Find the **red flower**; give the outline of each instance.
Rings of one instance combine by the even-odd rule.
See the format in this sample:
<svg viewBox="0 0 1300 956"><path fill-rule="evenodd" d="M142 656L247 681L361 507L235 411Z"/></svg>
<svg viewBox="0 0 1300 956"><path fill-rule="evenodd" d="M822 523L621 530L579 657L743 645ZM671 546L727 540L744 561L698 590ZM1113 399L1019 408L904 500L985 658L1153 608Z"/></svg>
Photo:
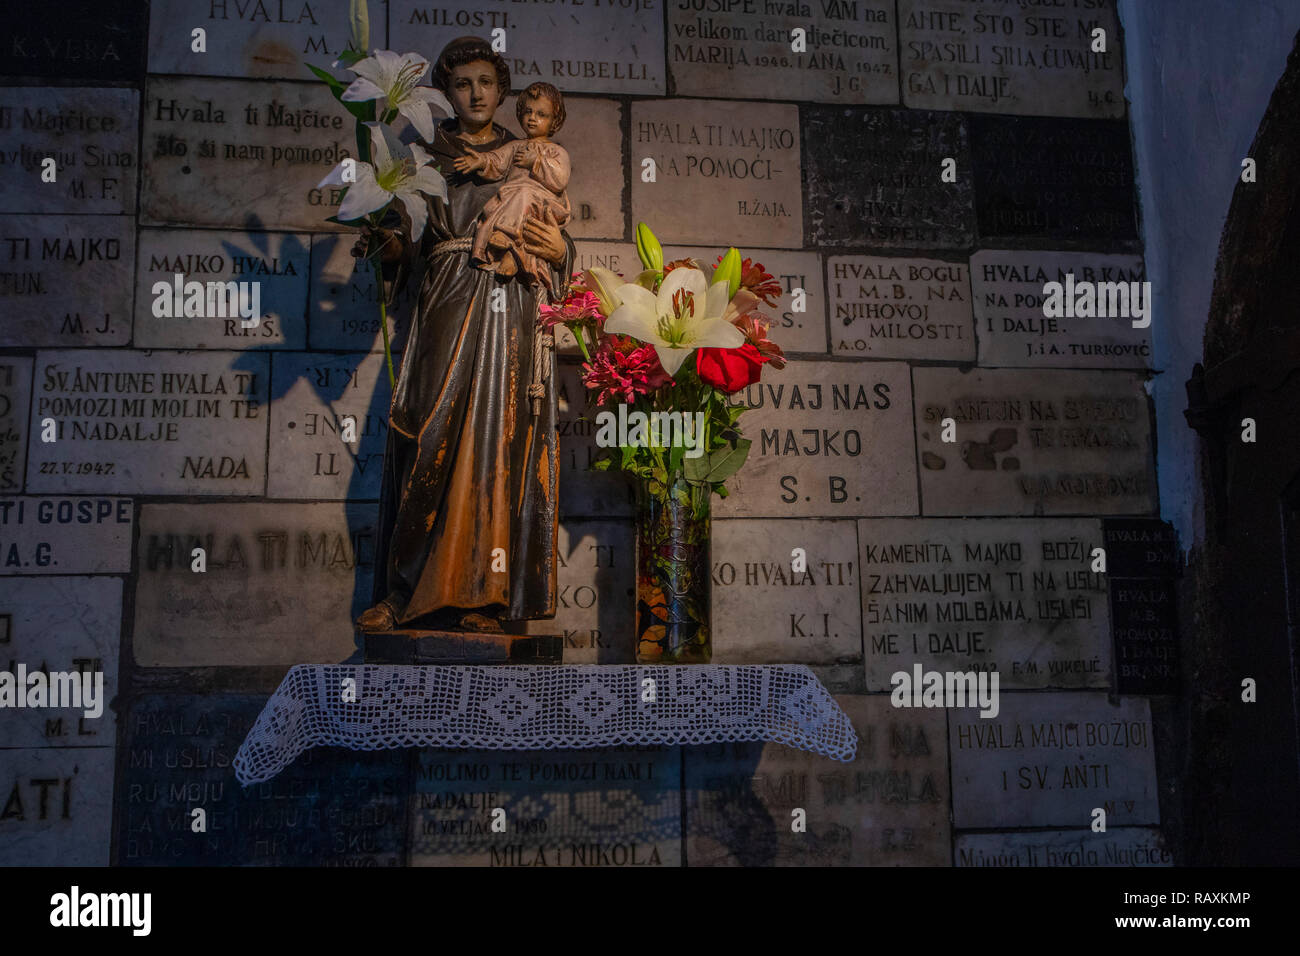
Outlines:
<svg viewBox="0 0 1300 956"><path fill-rule="evenodd" d="M765 362L770 362L775 369L780 370L785 367L786 361L780 347L767 338L769 323L760 313L751 312L732 322L744 333L747 343L755 347Z"/></svg>
<svg viewBox="0 0 1300 956"><path fill-rule="evenodd" d="M749 290L759 299L769 306L775 306L783 293L780 285L771 274L766 272L761 263L756 263L748 258L743 258L741 266L741 278L740 287ZM715 266L721 263L723 256L720 255Z"/></svg>
<svg viewBox="0 0 1300 956"><path fill-rule="evenodd" d="M696 351L696 369L701 380L730 394L741 390L759 380L762 366L766 360L754 345L747 343L736 349L713 348L701 348Z"/></svg>
<svg viewBox="0 0 1300 956"><path fill-rule="evenodd" d="M584 364L583 383L589 389L597 392L596 403L602 405L608 402L623 400L631 402L641 395L646 395L673 382L662 366L654 346L639 344L625 336L608 336L603 339L590 364Z"/></svg>

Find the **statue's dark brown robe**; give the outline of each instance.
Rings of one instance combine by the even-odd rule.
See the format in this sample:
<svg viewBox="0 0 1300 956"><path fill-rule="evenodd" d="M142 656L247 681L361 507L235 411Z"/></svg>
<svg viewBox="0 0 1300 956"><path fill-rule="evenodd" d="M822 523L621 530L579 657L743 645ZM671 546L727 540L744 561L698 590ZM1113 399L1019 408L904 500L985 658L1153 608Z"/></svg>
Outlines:
<svg viewBox="0 0 1300 956"><path fill-rule="evenodd" d="M443 609L474 609L512 620L551 617L555 614L557 509L559 468L556 431L556 394L551 387L536 417L528 397L539 296L546 293L517 275L505 278L473 266L468 251L432 256L419 291L392 402L380 506L375 597L389 599L402 626ZM438 242L473 237L477 215L501 185L456 172L451 163L467 149L492 150L515 137L494 123L495 138L477 147L465 145L440 125L430 149L448 184L448 204L430 199L428 227L421 244L410 253L428 258ZM574 261L574 245L566 234L567 262L552 275L557 290L563 288ZM493 292L504 291L504 310L494 309Z"/></svg>

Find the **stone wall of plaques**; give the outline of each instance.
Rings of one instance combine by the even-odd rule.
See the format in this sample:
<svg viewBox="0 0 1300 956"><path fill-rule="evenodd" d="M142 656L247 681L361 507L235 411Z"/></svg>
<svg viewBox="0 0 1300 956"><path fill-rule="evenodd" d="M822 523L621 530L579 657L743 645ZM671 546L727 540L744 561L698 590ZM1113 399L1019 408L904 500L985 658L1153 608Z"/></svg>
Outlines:
<svg viewBox="0 0 1300 956"><path fill-rule="evenodd" d="M331 66L347 38L347 0L128 0L28 27L2 69L20 80L0 97L0 663L102 671L112 702L102 718L0 714L0 863L504 865L1162 865L1174 860L1162 842L1149 701L1117 685L1119 661L1144 661L1154 631L1166 674L1172 625L1137 571L1117 598L1096 547L1159 538L1151 414L1143 384L1155 368L1149 329L1125 317L1044 310L1047 283L1102 282L1126 298L1146 277L1138 234L1118 17L1112 2L978 5L949 0L591 0L372 4L372 46L433 55L463 34L503 37L516 88L544 79L566 93L577 263L635 273L634 226L648 221L673 257L715 258L734 243L781 282L772 333L792 361L740 395L754 451L713 524L715 661L806 664L823 680L859 732L858 758L845 766L774 745L528 754L314 755L270 783L240 792L229 762L266 696L291 663L359 660L349 620L368 603L389 395L369 273L357 270L319 179L354 148L352 123L303 65ZM563 635L566 661L610 664L631 658L635 535L628 483L590 467L596 449L574 343L560 341L561 559L558 620L531 630ZM153 289L174 276L261 284L261 323L158 315ZM915 670L999 675L1001 713L896 707L890 678ZM482 825L490 806L507 806L519 825L499 840ZM398 350L408 331L414 283L389 315ZM208 839L190 839L188 811L201 804L218 825ZM206 548L207 571L191 572L193 547ZM1107 833L1090 829L1095 807L1108 811ZM517 132L511 99L496 118Z"/></svg>

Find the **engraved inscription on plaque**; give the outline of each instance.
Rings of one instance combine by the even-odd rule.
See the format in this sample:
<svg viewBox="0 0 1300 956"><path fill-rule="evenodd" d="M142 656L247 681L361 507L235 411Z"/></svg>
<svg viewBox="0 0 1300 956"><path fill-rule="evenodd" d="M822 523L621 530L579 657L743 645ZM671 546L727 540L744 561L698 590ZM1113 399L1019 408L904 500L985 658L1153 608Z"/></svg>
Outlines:
<svg viewBox="0 0 1300 956"><path fill-rule="evenodd" d="M961 370L935 367L913 369L923 513L934 515L1057 514L1130 514L1150 512L1155 496L1148 399L1139 376L1122 372Z"/></svg>
<svg viewBox="0 0 1300 956"><path fill-rule="evenodd" d="M0 497L0 573L62 575L129 572L131 563L133 509L131 499L114 497Z"/></svg>
<svg viewBox="0 0 1300 956"><path fill-rule="evenodd" d="M980 236L1037 236L1079 239L1136 239L1135 184L1129 126L1123 120L1081 120L973 115L969 118L974 191Z"/></svg>
<svg viewBox="0 0 1300 956"><path fill-rule="evenodd" d="M1091 826L1095 807L1106 810L1107 827L1159 823L1154 750L1149 704L1141 698L1122 698L1114 704L1103 694L1079 692L1001 694L999 716L984 719L976 712L956 709L948 711L955 828Z"/></svg>
<svg viewBox="0 0 1300 956"><path fill-rule="evenodd" d="M1177 591L1173 579L1111 578L1110 583L1110 604L1115 651L1116 684L1117 692L1139 694L1175 694L1179 692L1179 645L1177 623Z"/></svg>
<svg viewBox="0 0 1300 956"><path fill-rule="evenodd" d="M7 747L67 747L112 746L115 740L116 712L108 705L117 693L122 591L122 580L115 577L16 577L6 580L0 595L0 669L16 675L19 663L25 666L28 677L35 673L81 674L83 707L0 708L0 738ZM102 691L96 690L96 673L102 674ZM25 694L24 684L15 684L19 694ZM87 690L95 696L93 704L85 695Z"/></svg>
<svg viewBox="0 0 1300 956"><path fill-rule="evenodd" d="M46 215L62 213L124 214L134 211L136 196L139 92L120 88L61 88L0 87L0 174L0 212ZM42 181L44 170L54 169L54 181ZM55 161L52 167L44 162L49 157Z"/></svg>
<svg viewBox="0 0 1300 956"><path fill-rule="evenodd" d="M262 494L265 484L269 355L261 354L125 351L62 351L38 353L30 429L34 437L49 429L56 440L31 442L28 487L32 491L81 491L144 494Z"/></svg>
<svg viewBox="0 0 1300 956"><path fill-rule="evenodd" d="M1123 78L1118 23L1112 2L1021 4L971 4L956 0L899 0L899 16L903 102L910 107L1030 115L1120 117L1124 115ZM1095 29L1104 30L1105 52L1093 51Z"/></svg>
<svg viewBox="0 0 1300 956"><path fill-rule="evenodd" d="M0 866L71 866L100 867L109 865L113 802L114 752L112 747L0 748Z"/></svg>
<svg viewBox="0 0 1300 956"><path fill-rule="evenodd" d="M431 57L452 37L469 34L491 39L494 29L504 30L506 48L504 52L515 90L537 81L549 82L566 92L611 93L650 95L665 93L663 3L672 0L571 0L567 3L485 4L480 0L452 0L432 6L419 0L392 0L389 16L392 34L391 49L428 51Z"/></svg>
<svg viewBox="0 0 1300 956"><path fill-rule="evenodd" d="M849 765L833 762L822 756L774 744L744 743L694 747L686 750L687 861L690 866L739 865L947 866L950 862L949 789L946 754L947 736L943 711L896 711L885 696L840 696L835 699L852 722L859 741L855 758ZM806 810L806 832L792 832L795 808Z"/></svg>
<svg viewBox="0 0 1300 956"><path fill-rule="evenodd" d="M354 120L320 83L278 83L245 80L154 77L146 85L143 134L144 152L140 216L143 223L234 227L238 229L331 229L325 218L337 213L343 188L316 186L341 159L355 156Z"/></svg>
<svg viewBox="0 0 1300 956"><path fill-rule="evenodd" d="M0 46L7 54L3 72L15 76L94 80L134 80L144 73L146 22L149 6L142 2L105 2L101 0L60 0L56 16L37 15L8 17L0 27Z"/></svg>
<svg viewBox="0 0 1300 956"><path fill-rule="evenodd" d="M680 757L676 748L628 748L606 750L488 751L445 751L425 749L420 752L411 819L412 864L431 866L552 867L669 867L681 865ZM492 831L493 810L504 810L505 832Z"/></svg>
<svg viewBox="0 0 1300 956"><path fill-rule="evenodd" d="M885 108L860 110L816 107L802 109L807 148L808 245L849 247L966 248L974 242L974 217L971 166L966 118L958 114ZM956 182L942 181L946 159L955 160Z"/></svg>
<svg viewBox="0 0 1300 956"><path fill-rule="evenodd" d="M230 764L266 701L263 696L223 694L146 694L134 700L124 717L127 729L118 786L118 863L124 865L199 865L394 866L402 864L406 793L409 789L408 754L401 750L357 753L337 748L313 748L300 755L273 779L241 788ZM206 832L193 832L194 809L206 810Z"/></svg>
<svg viewBox="0 0 1300 956"><path fill-rule="evenodd" d="M305 62L328 71L348 44L348 11L346 5L299 0L211 0L196 5L188 0L151 0L148 71L155 74L184 74L312 80ZM385 49L383 20L377 14L371 22L371 47ZM196 54L192 49L191 29L198 27L206 31L206 54ZM332 72L348 80L353 75L340 68Z"/></svg>
<svg viewBox="0 0 1300 956"><path fill-rule="evenodd" d="M723 664L795 663L809 665L832 691L862 690L857 538L853 521L763 521L717 520L712 527L711 558L712 562L713 662Z"/></svg>
<svg viewBox="0 0 1300 956"><path fill-rule="evenodd" d="M699 100L636 101L631 108L632 221L647 221L661 241L682 244L730 243L739 247L764 246L802 248L803 240L799 109L792 105ZM644 181L653 170L654 181Z"/></svg>
<svg viewBox="0 0 1300 956"><path fill-rule="evenodd" d="M980 364L987 366L1022 366L1144 368L1152 364L1150 330L1133 327L1133 322L1150 322L1150 303L1142 285L1146 274L1140 256L1004 250L982 250L971 257L971 277L976 325L980 341ZM1089 283L1096 297L1095 317L1045 316L1045 284L1061 283L1063 293ZM1132 314L1134 303L1147 310L1144 319ZM1074 314L1077 295L1070 297L1070 312Z"/></svg>
<svg viewBox="0 0 1300 956"><path fill-rule="evenodd" d="M634 512L634 486L631 478L617 469L603 471L594 469L594 462L610 453L595 444L597 407L589 401L589 393L581 381L581 365L565 362L557 363L558 437L560 452L560 499L559 512L562 518L581 517L612 517L631 516Z"/></svg>
<svg viewBox="0 0 1300 956"><path fill-rule="evenodd" d="M270 411L269 496L287 498L378 499L391 393L385 377L383 356L366 353L343 355L291 353L274 356L272 380L273 400Z"/></svg>
<svg viewBox="0 0 1300 956"><path fill-rule="evenodd" d="M1011 867L1161 867L1174 865L1173 855L1165 846L1159 829L1144 827L1121 827L1099 833L1088 830L1062 830L1015 833L960 834L955 841L956 866Z"/></svg>
<svg viewBox="0 0 1300 956"><path fill-rule="evenodd" d="M1109 687L1111 665L1105 574L1090 572L1092 549L1101 543L1095 519L977 520L861 520L858 531L863 571L863 611L868 691L889 691L894 672L912 673L916 663L925 671L998 671L1001 689Z"/></svg>
<svg viewBox="0 0 1300 956"><path fill-rule="evenodd" d="M894 4L878 0L845 3L838 0L746 0L705 4L668 0L668 62L678 96L711 96L862 104L899 103ZM805 52L792 52L793 32L802 28L807 47Z"/></svg>
<svg viewBox="0 0 1300 956"><path fill-rule="evenodd" d="M0 307L6 316L0 326L0 346L33 347L55 347L126 344L131 335L132 271L135 260L135 238L132 218L111 216L0 216Z"/></svg>
<svg viewBox="0 0 1300 956"><path fill-rule="evenodd" d="M316 234L311 238L311 276L308 288L310 323L309 342L313 349L383 352L383 332L380 326L373 266L352 256L351 250L356 240L356 233L348 234ZM417 263L407 284L394 297L389 287L384 290L393 298L386 310L395 374L399 368L397 355L403 348L409 327L409 320L423 276L425 263Z"/></svg>
<svg viewBox="0 0 1300 956"><path fill-rule="evenodd" d="M559 569L555 618L527 622L528 634L561 636L563 643L563 659L566 664L626 663L634 659L635 645L631 628L624 625L632 605L635 582L635 535L631 522L620 522L567 519L559 526L557 546Z"/></svg>
<svg viewBox="0 0 1300 956"><path fill-rule="evenodd" d="M827 264L832 320L833 355L840 356L880 358L973 361L975 356L969 275L966 264L936 260L846 256L829 258Z"/></svg>
<svg viewBox="0 0 1300 956"><path fill-rule="evenodd" d="M374 562L374 507L336 504L229 503L221 504L142 504L138 560L139 576L135 596L134 654L137 665L154 667L264 665L343 662L356 650L352 619L369 604ZM196 549L202 549L205 571L195 572Z"/></svg>
<svg viewBox="0 0 1300 956"><path fill-rule="evenodd" d="M136 283L137 314L133 344L138 348L227 349L305 348L307 340L305 317L309 277L309 249L304 236L279 233L222 233L205 230L143 229L140 236L140 257ZM200 311L174 308L178 280L182 289L192 282L204 283L204 306ZM207 283L223 283L225 291L208 302ZM238 300L231 300L228 283L234 283ZM230 308L233 301L252 316L246 320L238 308ZM254 303L260 307L252 317Z"/></svg>
<svg viewBox="0 0 1300 956"><path fill-rule="evenodd" d="M25 471L29 409L31 390L33 361L29 358L13 356L0 356L0 493L14 493L22 490Z"/></svg>
<svg viewBox="0 0 1300 956"><path fill-rule="evenodd" d="M749 406L738 422L751 443L747 461L739 473L726 483L732 495L713 504L718 517L845 517L916 514L916 475L912 462L913 432L909 403L911 385L906 363L846 363L795 361L779 372L765 367L762 381L731 397Z"/></svg>

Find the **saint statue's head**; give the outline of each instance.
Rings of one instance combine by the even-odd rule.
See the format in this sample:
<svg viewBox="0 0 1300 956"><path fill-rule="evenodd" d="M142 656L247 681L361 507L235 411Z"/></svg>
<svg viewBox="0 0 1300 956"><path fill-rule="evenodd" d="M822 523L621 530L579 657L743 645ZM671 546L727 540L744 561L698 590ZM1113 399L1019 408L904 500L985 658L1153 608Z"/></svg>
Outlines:
<svg viewBox="0 0 1300 956"><path fill-rule="evenodd" d="M510 92L511 82L509 67L504 58L492 50L488 42L478 37L467 36L450 41L439 55L433 70L432 85L443 91L451 103L462 128L475 131L489 124L496 109Z"/></svg>

